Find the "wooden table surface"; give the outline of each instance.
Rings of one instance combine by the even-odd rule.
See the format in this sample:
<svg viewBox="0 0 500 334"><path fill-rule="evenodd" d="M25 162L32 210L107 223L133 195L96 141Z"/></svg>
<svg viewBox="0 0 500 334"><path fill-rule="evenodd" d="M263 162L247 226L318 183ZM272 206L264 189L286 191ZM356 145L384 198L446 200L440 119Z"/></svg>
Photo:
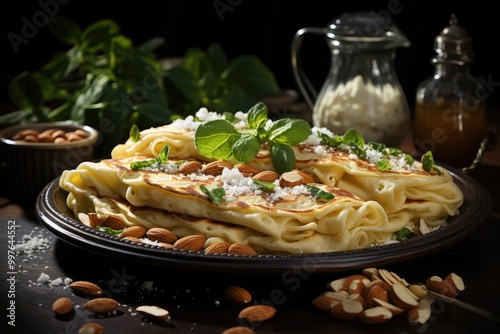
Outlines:
<svg viewBox="0 0 500 334"><path fill-rule="evenodd" d="M1 304L1 333L78 333L79 327L88 322L97 322L105 326L105 333L220 333L225 329L239 324L237 317L242 307L229 304L222 297L222 290L229 285L240 285L252 292L253 302L270 304L278 310L272 319L254 325L257 333L491 333L500 331L500 325L452 305L437 301L433 305L431 319L424 325L411 325L404 316L398 316L381 325L366 325L356 321L339 321L314 311L311 305L312 300L325 290L329 281L361 272L355 271L317 274L301 271L267 275L244 275L217 271L179 270L117 259L78 247L59 239L39 223L33 202L23 203L9 200L9 189L2 188L0 200ZM421 281L433 275L444 276L453 272L461 276L467 288L457 297L463 301L500 315L500 261L500 161L495 157L498 153L497 147L494 152L489 152L486 160L469 174L483 185L491 196L493 209L483 226L475 233L441 251L384 267L409 281ZM91 281L101 286L106 296L116 299L121 305L113 316L96 316L82 308L87 299L76 295L64 284L65 279ZM171 319L163 323L154 323L144 319L134 311L134 307L142 304L159 305L169 310ZM67 317L56 317L50 308L58 297L68 297L75 303L75 311ZM25 236L30 236L30 240L38 240L43 247L29 252L9 253L9 244L21 245L27 240ZM9 263L9 254L13 262Z"/></svg>

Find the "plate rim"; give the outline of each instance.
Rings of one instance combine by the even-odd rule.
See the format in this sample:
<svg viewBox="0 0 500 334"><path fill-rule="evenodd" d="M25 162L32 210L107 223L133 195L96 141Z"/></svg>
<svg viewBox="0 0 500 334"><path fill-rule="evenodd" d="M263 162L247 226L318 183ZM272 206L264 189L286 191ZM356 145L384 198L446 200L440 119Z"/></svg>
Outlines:
<svg viewBox="0 0 500 334"><path fill-rule="evenodd" d="M447 224L423 236L419 236L405 241L354 250L312 254L270 255L256 255L207 254L202 251L197 252L168 249L158 246L142 244L121 240L117 237L93 230L66 213L57 204L55 198L68 193L59 187L60 175L46 185L37 198L35 205L35 212L38 219L43 226L64 241L92 252L123 260L129 260L155 266L223 272L253 274L275 274L298 269L306 271L311 274L338 272L399 263L434 253L449 247L474 233L484 225L492 210L492 199L485 187L472 177L451 167L443 167L448 171L457 185L464 194L464 202L460 208L460 214L456 217L452 217ZM425 243L419 242L425 239Z"/></svg>

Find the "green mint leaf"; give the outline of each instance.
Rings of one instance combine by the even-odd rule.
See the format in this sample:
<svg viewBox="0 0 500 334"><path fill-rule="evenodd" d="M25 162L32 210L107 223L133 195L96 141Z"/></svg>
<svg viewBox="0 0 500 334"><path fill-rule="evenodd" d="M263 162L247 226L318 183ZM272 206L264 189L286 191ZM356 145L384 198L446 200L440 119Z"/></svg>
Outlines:
<svg viewBox="0 0 500 334"><path fill-rule="evenodd" d="M405 227L400 230L394 233L395 240L402 241L410 239L417 236L416 235L416 234L408 228Z"/></svg>
<svg viewBox="0 0 500 334"><path fill-rule="evenodd" d="M390 148L389 150L389 154L393 156L398 156L403 154L405 153L401 150L397 148Z"/></svg>
<svg viewBox="0 0 500 334"><path fill-rule="evenodd" d="M327 202L332 200L335 198L334 194L325 191L316 186L310 185L306 185L306 187L314 199L319 202Z"/></svg>
<svg viewBox="0 0 500 334"><path fill-rule="evenodd" d="M414 161L415 161L413 157L412 156L408 154L404 154L405 159L407 163L409 166L413 165Z"/></svg>
<svg viewBox="0 0 500 334"><path fill-rule="evenodd" d="M258 190L265 192L269 192L274 191L275 187L274 183L270 182L263 181L259 180L253 180L253 182L257 187Z"/></svg>
<svg viewBox="0 0 500 334"><path fill-rule="evenodd" d="M388 159L382 158L384 159L378 160L376 164L378 168L378 170L385 171L391 170L392 167Z"/></svg>
<svg viewBox="0 0 500 334"><path fill-rule="evenodd" d="M326 145L333 148L337 147L342 144L342 138L339 136L333 135L335 136L331 137L328 135L324 133L318 131L317 133L319 137L321 140L321 144Z"/></svg>
<svg viewBox="0 0 500 334"><path fill-rule="evenodd" d="M386 148L385 144L381 143L374 142L370 142L365 145L372 149L376 151L385 155L387 154Z"/></svg>
<svg viewBox="0 0 500 334"><path fill-rule="evenodd" d="M289 146L283 145L276 143L271 143L270 145L272 162L274 167L279 174L293 170L295 167L295 155L293 149Z"/></svg>
<svg viewBox="0 0 500 334"><path fill-rule="evenodd" d="M283 145L287 145L291 146L296 145L303 141L307 139L312 132L309 124L305 120L297 119L279 119L273 123L267 132L268 139L272 141Z"/></svg>
<svg viewBox="0 0 500 334"><path fill-rule="evenodd" d="M96 226L95 229L98 231L115 236L116 236L120 235L123 231L125 229L120 229L118 230L107 227L100 226Z"/></svg>
<svg viewBox="0 0 500 334"><path fill-rule="evenodd" d="M241 163L245 163L249 162L257 155L261 148L261 144L259 140L255 137L251 135L247 134L243 134L239 140L234 144L233 149L233 156L236 161Z"/></svg>
<svg viewBox="0 0 500 334"><path fill-rule="evenodd" d="M347 144L350 148L352 152L358 156L359 158L366 159L367 157L366 150L365 152L362 148L362 146L360 146L355 142L352 141Z"/></svg>
<svg viewBox="0 0 500 334"><path fill-rule="evenodd" d="M140 140L140 133L139 129L136 124L133 124L131 128L129 133L130 137L130 139L134 142L136 142Z"/></svg>
<svg viewBox="0 0 500 334"><path fill-rule="evenodd" d="M222 202L224 201L225 192L223 188L219 187L214 188L211 190L202 185L198 186L202 192L206 194L211 201L217 205Z"/></svg>
<svg viewBox="0 0 500 334"><path fill-rule="evenodd" d="M149 160L135 161L130 163L130 168L135 171L147 168L155 164L156 164L157 160L155 159L147 159Z"/></svg>
<svg viewBox="0 0 500 334"><path fill-rule="evenodd" d="M428 172L434 171L435 172L439 175L441 175L441 172L435 165L434 159L431 151L427 151L422 157L421 160L423 169Z"/></svg>
<svg viewBox="0 0 500 334"><path fill-rule="evenodd" d="M162 149L157 157L153 159L131 162L129 167L133 170L138 170L147 168L156 164L161 165L161 164L165 164L168 160L168 158L170 147L169 145L165 145Z"/></svg>
<svg viewBox="0 0 500 334"><path fill-rule="evenodd" d="M204 156L209 158L224 159L228 159L232 157L233 152L233 148L236 142L241 138L241 134L226 120L213 120L200 125L197 129L195 135L195 145L199 153Z"/></svg>
<svg viewBox="0 0 500 334"><path fill-rule="evenodd" d="M264 103L260 102L250 108L248 113L247 120L247 125L248 129L255 130L264 127L268 119L268 111L267 107Z"/></svg>
<svg viewBox="0 0 500 334"><path fill-rule="evenodd" d="M342 139L344 144L349 145L349 143L354 143L361 148L365 147L364 139L360 133L353 129L348 129L342 137Z"/></svg>
<svg viewBox="0 0 500 334"><path fill-rule="evenodd" d="M167 162L170 149L170 147L169 145L165 145L162 149L159 154L156 158L157 163L159 164L163 164Z"/></svg>

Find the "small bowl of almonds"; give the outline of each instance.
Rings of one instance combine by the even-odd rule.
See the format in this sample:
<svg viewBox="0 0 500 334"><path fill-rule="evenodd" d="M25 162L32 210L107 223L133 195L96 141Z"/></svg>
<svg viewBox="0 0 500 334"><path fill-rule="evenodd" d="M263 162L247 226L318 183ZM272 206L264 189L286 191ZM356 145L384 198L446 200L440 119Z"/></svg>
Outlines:
<svg viewBox="0 0 500 334"><path fill-rule="evenodd" d="M83 161L92 160L94 156L94 146L99 136L98 132L89 126L70 123L41 122L35 123L14 125L0 130L1 156L5 169L2 173L10 192L5 195L20 200L34 200L45 185L61 174L63 170L76 168Z"/></svg>

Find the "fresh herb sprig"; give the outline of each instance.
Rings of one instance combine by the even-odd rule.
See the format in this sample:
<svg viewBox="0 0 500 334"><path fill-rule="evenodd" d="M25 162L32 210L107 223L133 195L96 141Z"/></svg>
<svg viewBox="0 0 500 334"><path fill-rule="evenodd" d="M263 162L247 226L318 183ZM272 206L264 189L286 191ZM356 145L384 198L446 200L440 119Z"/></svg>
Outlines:
<svg viewBox="0 0 500 334"><path fill-rule="evenodd" d="M317 132L322 144L335 148L340 147L342 144L359 157L363 159L367 159L367 149L371 149L381 153L382 158L376 162L377 168L382 171L387 171L392 169L392 166L389 160L390 156L399 157L403 157L408 165L412 166L415 160L411 155L405 153L401 150L397 148L387 148L383 143L369 142L365 144L364 139L360 133L353 129L349 129L344 135L338 135L330 136L321 132ZM431 150L421 156L422 168L428 172L434 172L439 175L443 174L435 165L435 164Z"/></svg>
<svg viewBox="0 0 500 334"><path fill-rule="evenodd" d="M139 170L144 169L150 167L154 165L158 165L165 164L167 161L170 149L170 145L165 145L162 149L157 157L152 159L145 160L139 161L135 161L130 163L130 168L133 170Z"/></svg>
<svg viewBox="0 0 500 334"><path fill-rule="evenodd" d="M248 110L247 122L247 129L239 132L228 120L214 120L201 124L197 129L195 135L195 144L199 153L207 158L226 159L233 159L241 163L246 163L252 160L258 153L264 143L268 145L270 149L273 166L280 174L292 170L295 166L295 155L292 147L307 139L312 132L310 126L305 120L288 118L271 121L268 117L268 109L264 103L260 102Z"/></svg>

